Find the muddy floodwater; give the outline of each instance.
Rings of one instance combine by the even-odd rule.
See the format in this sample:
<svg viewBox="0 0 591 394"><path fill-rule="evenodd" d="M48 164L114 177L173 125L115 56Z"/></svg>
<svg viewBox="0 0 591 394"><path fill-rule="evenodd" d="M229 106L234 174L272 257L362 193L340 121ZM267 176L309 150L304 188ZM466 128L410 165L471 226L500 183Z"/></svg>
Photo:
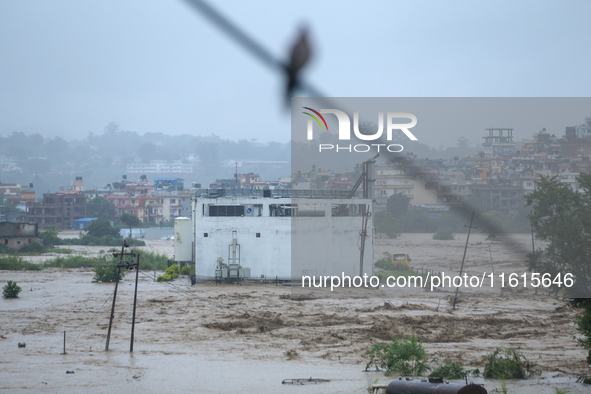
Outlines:
<svg viewBox="0 0 591 394"><path fill-rule="evenodd" d="M364 355L374 342L416 333L433 359L459 361L464 367L484 369L487 354L498 347L518 348L541 374L531 379L507 382L509 393L556 393L557 388L572 393L590 393L591 387L576 383L577 376L591 373L584 361L586 353L573 339L577 334L574 322L577 312L557 295L525 288L505 290L497 289L462 297L455 310L450 307L451 291L376 289L370 297L344 296L337 298L323 297L321 293L293 294L290 288L273 284L239 285L189 284L187 278L179 278L171 283L155 282L153 271L140 272L134 351L129 353L134 284L134 276L129 272L119 286L109 352L104 352L114 284L92 283L93 272L86 269L61 270L52 268L41 271L0 271L0 282L15 281L24 289L18 299L0 300L0 392L69 393L157 393L186 391L204 393L365 393L373 382L386 383L398 376L385 377L382 372L363 372L367 359ZM451 241L433 241L430 234L404 234L397 240L375 240L375 259L380 258L383 252L410 253L413 268L458 273L466 239L464 234ZM473 234L470 239L465 272L472 273L504 269L517 272L525 267L524 254L531 250L531 235L519 235L490 244L484 234ZM173 240L146 240L148 246L137 249L153 250L172 255ZM331 380L317 385L282 385L282 380L311 377ZM476 378L475 382L484 384L489 393L500 386L499 381ZM92 254L109 248L75 246L76 251ZM26 257L31 261L41 262L49 257ZM64 330L66 334L66 354L62 354ZM27 347L19 348L18 342L25 342Z"/></svg>

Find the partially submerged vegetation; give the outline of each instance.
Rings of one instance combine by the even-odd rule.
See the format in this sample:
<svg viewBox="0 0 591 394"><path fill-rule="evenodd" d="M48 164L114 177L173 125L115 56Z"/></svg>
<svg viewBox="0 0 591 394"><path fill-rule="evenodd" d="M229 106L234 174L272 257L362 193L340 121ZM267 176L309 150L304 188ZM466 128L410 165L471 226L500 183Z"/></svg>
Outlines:
<svg viewBox="0 0 591 394"><path fill-rule="evenodd" d="M77 255L64 257L59 256L41 263L37 264L26 261L21 256L6 256L0 257L0 270L40 270L51 267L56 267L61 269L74 268L89 268L117 264L118 260L113 258L113 256L108 254L95 256ZM161 270L166 269L168 258L166 255L154 252L146 252L142 251L140 261L140 269L151 270Z"/></svg>
<svg viewBox="0 0 591 394"><path fill-rule="evenodd" d="M73 252L69 249L49 248L37 242L33 242L30 244L26 244L18 251L11 249L4 245L0 243L0 254L9 255L13 255L34 256L43 254L48 253L57 253L68 254Z"/></svg>
<svg viewBox="0 0 591 394"><path fill-rule="evenodd" d="M429 370L428 354L417 337L413 334L409 339L402 339L392 338L391 342L386 344L380 343L374 343L369 351L365 353L370 359L366 366L366 371L372 366L385 370L386 375L395 371L405 375L422 375Z"/></svg>
<svg viewBox="0 0 591 394"><path fill-rule="evenodd" d="M497 348L487 356L487 363L484 369L483 375L485 378L500 379L525 379L535 374L535 373L526 357L515 349L511 348L505 349Z"/></svg>
<svg viewBox="0 0 591 394"><path fill-rule="evenodd" d="M447 227L441 227L437 229L432 238L435 240L451 240L455 239L454 232L453 228Z"/></svg>
<svg viewBox="0 0 591 394"><path fill-rule="evenodd" d="M19 293L23 290L22 289L21 287L17 285L17 283L10 280L8 280L6 285L3 288L3 297L6 298L18 298Z"/></svg>
<svg viewBox="0 0 591 394"><path fill-rule="evenodd" d="M437 377L447 379L464 379L466 376L471 377L475 377L480 376L480 370L478 369L468 370L463 368L458 362L448 360L440 365L434 368L428 377Z"/></svg>
<svg viewBox="0 0 591 394"><path fill-rule="evenodd" d="M386 375L396 372L402 375L415 376L424 376L430 371L429 376L447 379L461 379L480 376L480 369L465 369L460 363L449 360L439 363L437 359L428 360L428 354L417 337L413 335L404 339L393 338L389 343L374 343L371 349L364 354L370 358L366 366L366 371L373 367L384 370ZM533 369L531 364L523 354L512 348L505 349L497 348L487 356L487 362L484 369L483 377L493 379L524 379L540 373Z"/></svg>
<svg viewBox="0 0 591 394"><path fill-rule="evenodd" d="M59 231L57 227L53 226L46 230L39 233L39 238L43 239L43 244L52 246L59 245L76 245L99 246L120 246L123 240L120 234L119 228L112 226L108 219L100 218L89 223L86 234L80 234L79 238L60 238L58 235ZM125 240L129 246L146 246L144 241L131 238L126 238Z"/></svg>
<svg viewBox="0 0 591 394"><path fill-rule="evenodd" d="M95 273L92 282L100 282L104 283L109 282L117 282L117 276L118 268L114 265L110 265L106 266L96 266L92 269ZM119 270L119 280L123 279L125 274L124 274L123 270Z"/></svg>

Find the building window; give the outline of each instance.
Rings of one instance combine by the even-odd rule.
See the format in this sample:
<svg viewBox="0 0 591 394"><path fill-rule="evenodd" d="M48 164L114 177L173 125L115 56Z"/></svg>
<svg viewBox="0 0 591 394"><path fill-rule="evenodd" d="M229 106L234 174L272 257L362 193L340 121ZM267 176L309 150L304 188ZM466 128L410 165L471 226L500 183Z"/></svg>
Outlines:
<svg viewBox="0 0 591 394"><path fill-rule="evenodd" d="M227 206L223 205L209 205L209 217L224 216L244 216L244 206L237 206L231 205Z"/></svg>
<svg viewBox="0 0 591 394"><path fill-rule="evenodd" d="M204 235L204 237L208 237L208 233L204 233L203 237Z"/></svg>
<svg viewBox="0 0 591 394"><path fill-rule="evenodd" d="M30 239L28 239L28 243L31 244L32 240Z"/></svg>
<svg viewBox="0 0 591 394"><path fill-rule="evenodd" d="M8 244L8 239L5 239L4 243L7 244Z"/></svg>
<svg viewBox="0 0 591 394"><path fill-rule="evenodd" d="M260 233L256 233L256 237L259 238L260 238Z"/></svg>

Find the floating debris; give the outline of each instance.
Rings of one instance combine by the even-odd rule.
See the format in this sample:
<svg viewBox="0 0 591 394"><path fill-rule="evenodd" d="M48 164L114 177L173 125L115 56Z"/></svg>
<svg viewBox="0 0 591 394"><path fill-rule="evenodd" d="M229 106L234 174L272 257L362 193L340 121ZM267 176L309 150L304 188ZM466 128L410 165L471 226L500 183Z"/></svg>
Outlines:
<svg viewBox="0 0 591 394"><path fill-rule="evenodd" d="M308 384L315 384L328 382L330 381L326 379L314 378L311 377L307 379L306 378L302 379L284 379L281 384L297 384L301 385Z"/></svg>

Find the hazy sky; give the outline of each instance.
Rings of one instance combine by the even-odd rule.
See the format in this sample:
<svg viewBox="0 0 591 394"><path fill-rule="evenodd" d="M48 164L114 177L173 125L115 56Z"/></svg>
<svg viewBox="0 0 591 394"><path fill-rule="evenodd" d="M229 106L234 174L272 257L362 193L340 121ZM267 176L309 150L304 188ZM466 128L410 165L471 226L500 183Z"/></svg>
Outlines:
<svg viewBox="0 0 591 394"><path fill-rule="evenodd" d="M182 0L67 1L57 0L0 0L0 136L16 131L69 138L84 138L89 132L98 133L112 120L124 130L178 134L215 134L225 138L288 142L290 135L290 112L283 107L283 78L260 63ZM443 1L221 1L215 1L215 6L277 56L285 58L302 22L311 30L313 61L305 72L308 81L332 97L565 96L587 97L591 95L591 23L591 1L499 1L493 2ZM432 146L449 145L449 138L432 141ZM480 143L482 131L466 137Z"/></svg>

